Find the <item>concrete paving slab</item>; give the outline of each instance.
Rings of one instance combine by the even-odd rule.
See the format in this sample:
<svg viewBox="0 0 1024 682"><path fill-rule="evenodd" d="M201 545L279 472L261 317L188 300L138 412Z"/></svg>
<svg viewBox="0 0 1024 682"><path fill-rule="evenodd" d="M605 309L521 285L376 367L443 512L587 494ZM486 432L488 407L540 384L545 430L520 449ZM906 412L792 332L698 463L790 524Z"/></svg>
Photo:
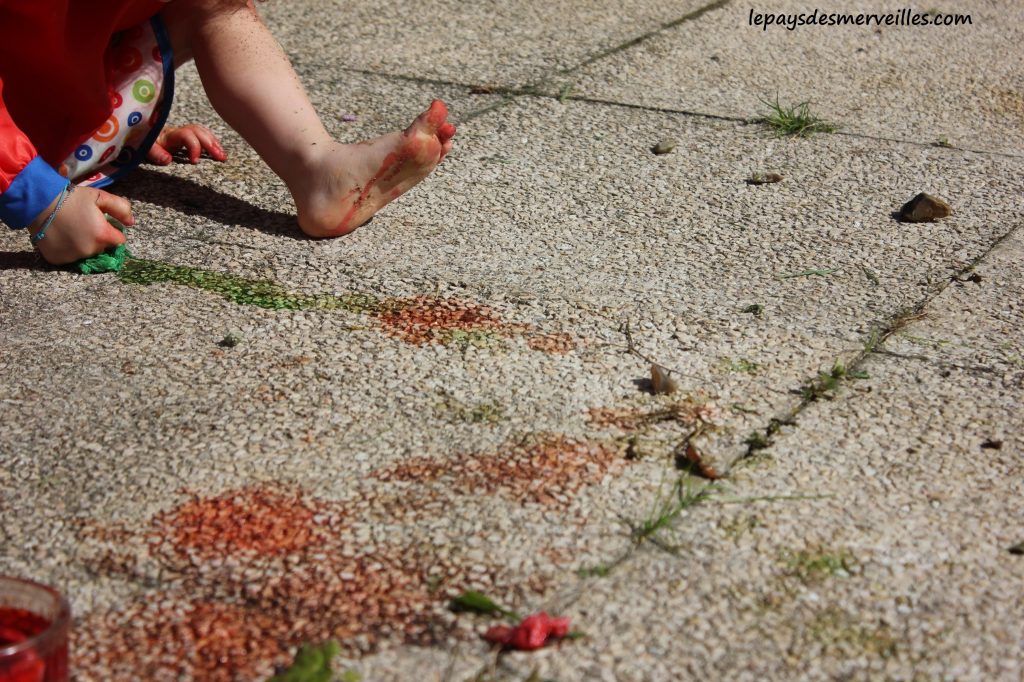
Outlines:
<svg viewBox="0 0 1024 682"><path fill-rule="evenodd" d="M373 6L341 0L317 4L314 10L304 3L269 3L261 8L271 28L280 27L280 40L300 68L326 69L337 77L347 69L365 70L423 79L440 79L468 85L522 87L543 79L549 72L570 68L601 51L608 50L684 17L709 3L701 0L661 3L650 0L609 1L580 3L570 1L501 3L497 2L460 3L442 0L417 4L414 10L402 2L385 2Z"/></svg>
<svg viewBox="0 0 1024 682"><path fill-rule="evenodd" d="M1020 222L1021 161L1013 158L839 136L777 141L755 127L624 107L528 98L483 112L502 98L468 95L459 88L365 74L338 74L314 58L305 18L285 12L277 24L333 133L352 140L402 127L435 95L447 99L461 128L456 149L435 176L347 239L313 243L298 236L289 197L238 138L220 128L232 162L140 171L120 187L132 200L141 226L130 234L137 259L123 276L83 277L39 267L19 233L0 234L0 419L6 425L0 448L0 570L57 583L72 596L77 614L75 664L81 679L264 679L302 643L335 636L344 642L346 662L374 679L465 678L485 665L486 649L477 636L489 620L451 614L446 600L463 589L481 589L511 608L564 610L578 591L606 584L578 579L635 550L636 531L675 480L678 446L696 430L704 457L722 472L746 449L743 439L800 401L792 392L840 357L853 357L876 328L934 295ZM955 216L932 225L898 225L889 213L922 188L949 199ZM175 120L213 120L193 70L182 72ZM653 397L644 381L649 365L639 354L678 370L681 394ZM781 171L783 183L758 187L744 183L751 172ZM649 146L667 135L678 140L675 153L655 157ZM876 642L875 629L855 621L856 641ZM845 628L841 614L817 627L831 633ZM634 558L612 580L647 565ZM636 347L628 353L624 320Z"/></svg>
<svg viewBox="0 0 1024 682"><path fill-rule="evenodd" d="M758 99L778 100L786 106L809 101L813 112L845 131L933 144L943 140L956 147L1020 154L1024 144L1024 55L1005 48L1024 38L1024 9L1013 3L964 4L936 2L914 10L971 15L972 25L913 27L803 26L791 31L778 27L751 26L750 14L797 15L815 9L797 0L773 0L754 4L731 3L564 77L575 86L572 95L639 105L746 118L763 116L767 109ZM851 13L889 13L897 10L890 3L870 1L839 7L821 7L820 11Z"/></svg>
<svg viewBox="0 0 1024 682"><path fill-rule="evenodd" d="M590 104L524 100L470 121L462 130L458 147L425 187L343 241L294 242L287 198L254 162L240 161L261 183L256 197L251 184L222 182L227 166L174 167L169 184L185 192L197 187L226 187L213 206L255 204L262 209L226 226L220 212L189 209L184 200L155 199L167 173L141 175L129 189L146 221L158 225L136 249L143 257L276 280L294 292L372 295L381 299L421 295L456 296L490 307L511 325L534 325L514 343L537 343L534 336L567 335L576 351L560 358L562 382L552 387L544 381L525 392L540 402L526 419L547 423L552 403L563 417L579 421L588 409L643 396L636 383L648 373L643 361L624 352L623 322L629 320L639 352L681 373L684 389L717 402L724 428L708 436L708 455L723 470L743 452L750 433L798 403L801 384L860 347L890 317L917 304L968 264L1019 219L1019 160L824 135L809 140L778 140L751 126ZM923 188L953 201L956 215L938 224L899 224L890 213ZM494 356L478 381L510 387L503 358ZM779 185L753 186L744 182L752 173L771 168L786 176ZM678 150L664 157L651 154L647 143L668 135L678 138ZM274 230L252 230L268 215ZM630 130L633 142L623 145L620 130ZM764 312L743 312L760 304Z"/></svg>
<svg viewBox="0 0 1024 682"><path fill-rule="evenodd" d="M952 285L928 305L924 315L861 365L870 377L852 383L834 400L813 404L742 474L734 476L718 498L684 512L669 535L679 547L674 556L652 548L606 578L586 581L570 613L589 637L556 650L506 656L492 679L521 680L536 668L541 679L575 680L764 679L956 679L1017 680L1024 672L1021 650L1024 607L1019 597L1024 561L1007 550L1024 538L1022 372L1005 364L1007 343L1018 348L1024 335L1024 316L1020 308L1024 240L1019 232L975 268L985 279L965 296L963 287ZM951 341L925 358L896 354L907 338L940 332ZM972 348L974 364L964 365L957 349Z"/></svg>

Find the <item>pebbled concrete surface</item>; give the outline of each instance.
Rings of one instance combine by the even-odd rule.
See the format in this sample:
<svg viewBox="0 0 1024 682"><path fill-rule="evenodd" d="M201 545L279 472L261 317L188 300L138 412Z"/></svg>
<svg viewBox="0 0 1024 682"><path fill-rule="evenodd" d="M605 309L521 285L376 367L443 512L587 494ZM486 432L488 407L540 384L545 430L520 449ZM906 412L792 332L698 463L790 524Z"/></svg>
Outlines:
<svg viewBox="0 0 1024 682"><path fill-rule="evenodd" d="M1024 59L1018 51L1005 52L1005 45L1021 40L1022 8L1012 3L981 3L969 6L939 1L909 9L971 16L971 25L914 27L886 26L803 26L791 31L777 26L750 26L750 13L793 15L812 12L816 7L796 0L774 0L743 4L731 3L694 21L687 22L565 76L576 96L745 119L764 115L767 110L760 100L778 101L787 106L809 101L813 111L845 132L934 144L941 139L956 147L1020 155L1023 144L1020 123L1024 107ZM844 6L819 6L821 12L888 13L904 9L885 2L859 2Z"/></svg>
<svg viewBox="0 0 1024 682"><path fill-rule="evenodd" d="M395 4L371 21L358 6L269 3L260 9L289 52L332 134L353 141L402 127L435 96L446 99L460 128L456 148L434 176L354 234L332 242L302 239L287 192L236 135L217 122L191 66L180 71L174 120L208 122L225 142L231 161L140 170L116 189L131 198L140 226L129 235L133 253L192 286L81 276L40 266L19 233L0 234L0 494L0 571L56 583L70 595L77 615L74 658L78 679L264 680L303 643L335 637L344 645L339 665L375 679L556 679L1017 679L1021 673L1020 559L1005 550L1020 539L1021 278L1019 117L975 127L975 99L953 97L941 114L974 134L957 141L985 152L931 146L938 109L928 99L897 100L888 119L871 107L893 94L855 69L828 114L856 134L784 139L742 119L742 78L680 86L711 55L695 52L706 37L737 60L758 54L733 5L521 5L514 9L427 7L415 20ZM446 600L465 589L481 590L511 609L565 613L588 637L535 653L495 656L477 637L495 619L449 612ZM929 42L885 43L889 63L947 64L955 93L995 39L1013 40L1015 25L986 5L974 30L945 29L958 49L937 53ZM851 32L768 34L799 56L796 67L765 72L813 87L838 89L837 80L797 79L800 73L840 71ZM949 200L955 215L933 224L900 224L890 214L921 189ZM702 497L653 537L638 530L668 508L675 485ZM646 380L650 360L674 369L681 393L654 397ZM678 469L687 438L722 479L713 483ZM552 94L471 94L466 85L483 81L513 87L544 82ZM819 376L838 361L855 373L826 392ZM687 115L683 92L723 119ZM748 186L754 172L780 172L779 184ZM674 152L655 156L649 147L669 137ZM819 400L807 403L800 389L818 386ZM1002 84L1016 88L1011 56Z"/></svg>
<svg viewBox="0 0 1024 682"><path fill-rule="evenodd" d="M1020 588L1024 565L1007 550L1021 539L1024 370L1018 356L1024 317L1021 310L1023 241L1019 233L999 245L972 270L982 281L952 283L923 309L921 317L900 328L857 366L868 375L802 410L795 425L782 428L773 445L746 463L714 497L684 513L668 538L678 547L671 553L648 547L606 580L590 579L569 612L589 628L586 644L547 651L541 656L510 655L499 669L502 679L522 679L537 665L543 679L1017 679L1023 674Z"/></svg>

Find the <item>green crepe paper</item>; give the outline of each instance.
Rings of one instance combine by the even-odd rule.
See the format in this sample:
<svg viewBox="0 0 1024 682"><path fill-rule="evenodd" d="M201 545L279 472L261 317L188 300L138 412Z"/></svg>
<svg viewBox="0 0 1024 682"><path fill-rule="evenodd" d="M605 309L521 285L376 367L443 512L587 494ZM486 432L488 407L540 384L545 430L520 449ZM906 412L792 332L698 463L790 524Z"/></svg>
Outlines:
<svg viewBox="0 0 1024 682"><path fill-rule="evenodd" d="M77 261L75 265L82 274L94 274L119 271L123 268L126 258L132 257L125 244L123 243L94 256ZM124 233L125 227L121 222L111 216L106 215L106 219L115 228Z"/></svg>

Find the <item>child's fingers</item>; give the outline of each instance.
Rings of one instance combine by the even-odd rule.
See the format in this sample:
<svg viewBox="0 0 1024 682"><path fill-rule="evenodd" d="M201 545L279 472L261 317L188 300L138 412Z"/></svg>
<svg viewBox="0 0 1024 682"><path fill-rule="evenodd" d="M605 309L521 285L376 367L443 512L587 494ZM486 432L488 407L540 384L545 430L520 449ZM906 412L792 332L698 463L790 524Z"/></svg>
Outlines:
<svg viewBox="0 0 1024 682"><path fill-rule="evenodd" d="M172 155L161 143L155 142L150 149L147 155L147 159L152 163L159 165L169 165L172 161Z"/></svg>
<svg viewBox="0 0 1024 682"><path fill-rule="evenodd" d="M201 126L196 126L195 132L201 143L203 148L210 154L212 158L218 161L225 161L227 156L213 132L206 128Z"/></svg>
<svg viewBox="0 0 1024 682"><path fill-rule="evenodd" d="M95 190L97 193L96 200L96 206L103 212L112 216L125 225L129 226L134 224L134 218L131 212L130 202L126 199L106 192L101 190ZM119 233L119 231L111 227L112 230Z"/></svg>
<svg viewBox="0 0 1024 682"><path fill-rule="evenodd" d="M182 145L186 148L190 162L196 164L199 162L202 150L202 144L193 130L182 129L180 140Z"/></svg>
<svg viewBox="0 0 1024 682"><path fill-rule="evenodd" d="M101 242L104 250L112 246L116 246L126 242L126 237L121 231L113 227L110 223L105 221L106 223L106 228L96 239Z"/></svg>
<svg viewBox="0 0 1024 682"><path fill-rule="evenodd" d="M157 165L169 165L172 161L172 156L168 150L159 142L154 142L147 155L147 160Z"/></svg>

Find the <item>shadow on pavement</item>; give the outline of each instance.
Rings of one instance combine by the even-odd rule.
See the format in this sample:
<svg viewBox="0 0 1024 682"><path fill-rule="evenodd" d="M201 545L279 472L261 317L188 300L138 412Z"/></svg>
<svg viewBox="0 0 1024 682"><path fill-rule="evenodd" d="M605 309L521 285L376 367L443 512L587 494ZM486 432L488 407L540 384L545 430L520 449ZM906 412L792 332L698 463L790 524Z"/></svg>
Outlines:
<svg viewBox="0 0 1024 682"><path fill-rule="evenodd" d="M0 251L0 271L13 270L49 270L54 268L47 263L34 251Z"/></svg>
<svg viewBox="0 0 1024 682"><path fill-rule="evenodd" d="M273 235L286 237L301 241L309 239L300 231L294 214L267 210L189 179L177 177L142 167L134 170L126 180L118 183L119 193L131 200L139 200L172 209L184 214L199 216L228 226L239 225Z"/></svg>

